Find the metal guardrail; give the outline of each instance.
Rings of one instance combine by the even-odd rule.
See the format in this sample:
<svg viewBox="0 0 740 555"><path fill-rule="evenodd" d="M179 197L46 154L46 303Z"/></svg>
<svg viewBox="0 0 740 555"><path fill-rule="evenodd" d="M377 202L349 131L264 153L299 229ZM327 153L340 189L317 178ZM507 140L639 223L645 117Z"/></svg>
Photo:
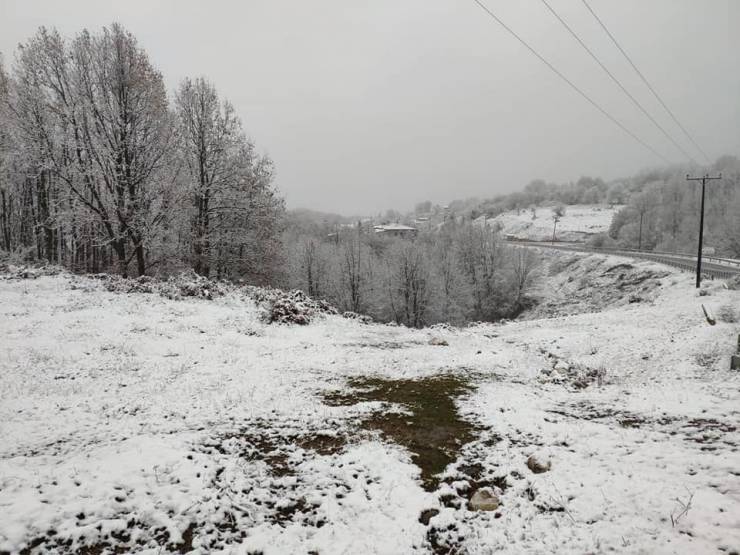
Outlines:
<svg viewBox="0 0 740 555"><path fill-rule="evenodd" d="M508 240L507 243L523 246L538 247L577 252L586 252L608 254L649 260L682 270L692 272L696 270L696 256L680 253L659 252L651 251L641 251L634 249L626 249L603 247L592 247L585 245L563 244L529 241ZM704 262L702 273L711 278L729 279L740 275L740 260L709 256L702 256Z"/></svg>

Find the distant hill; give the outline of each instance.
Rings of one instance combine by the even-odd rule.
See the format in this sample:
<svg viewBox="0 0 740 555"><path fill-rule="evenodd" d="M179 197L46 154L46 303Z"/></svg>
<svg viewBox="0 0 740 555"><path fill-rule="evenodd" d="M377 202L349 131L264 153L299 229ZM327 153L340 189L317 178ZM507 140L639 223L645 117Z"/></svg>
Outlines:
<svg viewBox="0 0 740 555"><path fill-rule="evenodd" d="M353 223L357 221L359 217L348 217L333 213L324 212L303 208L287 211L285 216L287 223L290 227L304 228L308 228L320 226L320 227Z"/></svg>

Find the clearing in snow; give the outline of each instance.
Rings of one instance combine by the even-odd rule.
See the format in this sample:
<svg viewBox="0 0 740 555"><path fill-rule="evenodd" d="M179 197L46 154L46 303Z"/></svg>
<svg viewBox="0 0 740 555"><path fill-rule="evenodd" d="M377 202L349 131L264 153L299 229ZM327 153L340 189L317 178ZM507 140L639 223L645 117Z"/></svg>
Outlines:
<svg viewBox="0 0 740 555"><path fill-rule="evenodd" d="M345 318L301 298L312 314L308 325L270 324L259 301L274 293L226 286L216 292L205 282L192 288L38 272L5 273L0 282L0 553L487 553L740 553L740 377L728 367L737 344L740 293L710 281L697 294L691 276L653 264L597 255L551 255L561 267L547 278L541 295L551 298L522 321L416 330ZM712 327L703 319L702 303L723 317ZM567 313L568 296L576 305Z"/></svg>
<svg viewBox="0 0 740 555"><path fill-rule="evenodd" d="M565 213L558 221L556 231L556 240L561 241L583 242L593 235L601 233L607 233L614 216L623 206L617 205L567 205L565 209ZM552 207L534 207L530 209L506 212L493 218L480 217L476 222L485 223L492 227L500 227L502 235L521 240L540 241L550 241L553 237L553 214Z"/></svg>

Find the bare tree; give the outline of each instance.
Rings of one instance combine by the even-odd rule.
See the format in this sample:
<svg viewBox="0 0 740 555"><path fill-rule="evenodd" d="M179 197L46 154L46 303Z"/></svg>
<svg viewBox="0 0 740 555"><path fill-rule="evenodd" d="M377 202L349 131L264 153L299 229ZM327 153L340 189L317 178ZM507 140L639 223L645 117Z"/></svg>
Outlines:
<svg viewBox="0 0 740 555"><path fill-rule="evenodd" d="M637 250L642 250L643 244L643 227L646 216L651 213L653 209L657 207L659 200L656 191L651 189L647 189L634 197L631 202L632 207L636 214L639 221L638 240Z"/></svg>
<svg viewBox="0 0 740 555"><path fill-rule="evenodd" d="M10 252L12 246L10 232L11 221L10 176L11 139L9 135L10 121L9 115L10 81L5 69L2 56L0 54L0 248Z"/></svg>
<svg viewBox="0 0 740 555"><path fill-rule="evenodd" d="M468 224L459 231L457 237L457 255L461 273L467 286L467 295L471 304L470 317L475 320L491 321L500 317L502 310L500 281L503 277L503 247L497 232L487 226L480 227Z"/></svg>
<svg viewBox="0 0 740 555"><path fill-rule="evenodd" d="M218 209L219 196L223 197L227 190L234 187L239 178L238 150L242 133L241 124L231 104L221 101L214 86L203 78L193 79L184 79L176 95L176 106L179 122L181 153L188 171L190 193L193 212L191 225L192 233L193 268L198 274L209 275L212 224Z"/></svg>
<svg viewBox="0 0 740 555"><path fill-rule="evenodd" d="M555 241L556 235L556 227L558 223L566 213L566 209L564 205L558 204L552 208L552 218L554 223L553 230L552 243L556 242Z"/></svg>
<svg viewBox="0 0 740 555"><path fill-rule="evenodd" d="M526 292L531 288L537 277L540 266L541 258L534 252L531 249L519 247L511 247L510 251L511 269L513 280L512 284L514 292L513 307L512 312L517 313L523 308Z"/></svg>
<svg viewBox="0 0 740 555"><path fill-rule="evenodd" d="M83 30L69 45L56 32L43 29L21 49L17 70L18 92L16 111L27 141L40 156L39 173L42 178L48 167L54 178L63 181L79 205L85 209L116 254L119 272L126 276L130 261L135 257L139 275L146 273L146 248L154 229L167 217L162 202L163 193L169 184L166 174L169 148L173 130L162 76L153 67L133 36L116 24L96 35Z"/></svg>
<svg viewBox="0 0 740 555"><path fill-rule="evenodd" d="M390 307L396 322L412 327L422 327L425 323L425 317L430 304L431 288L431 273L427 261L425 251L418 242L411 242L403 239L395 242L390 249L386 258L389 270L387 287Z"/></svg>
<svg viewBox="0 0 740 555"><path fill-rule="evenodd" d="M340 286L343 293L346 308L354 312L362 312L365 307L364 293L366 288L366 275L367 253L362 241L359 225L357 230L346 235L340 247Z"/></svg>

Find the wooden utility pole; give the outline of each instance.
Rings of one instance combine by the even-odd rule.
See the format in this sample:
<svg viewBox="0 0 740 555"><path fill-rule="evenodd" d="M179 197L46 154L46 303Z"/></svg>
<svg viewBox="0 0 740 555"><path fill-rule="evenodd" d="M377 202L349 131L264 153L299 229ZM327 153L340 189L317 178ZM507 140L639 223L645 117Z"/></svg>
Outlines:
<svg viewBox="0 0 740 555"><path fill-rule="evenodd" d="M699 231L698 250L696 272L696 288L699 288L701 283L701 267L702 261L703 239L704 212L705 196L705 186L707 181L716 180L723 178L721 173L717 176L710 176L706 174L700 177L691 177L688 173L686 176L686 181L701 181L702 185L701 198L701 206Z"/></svg>

